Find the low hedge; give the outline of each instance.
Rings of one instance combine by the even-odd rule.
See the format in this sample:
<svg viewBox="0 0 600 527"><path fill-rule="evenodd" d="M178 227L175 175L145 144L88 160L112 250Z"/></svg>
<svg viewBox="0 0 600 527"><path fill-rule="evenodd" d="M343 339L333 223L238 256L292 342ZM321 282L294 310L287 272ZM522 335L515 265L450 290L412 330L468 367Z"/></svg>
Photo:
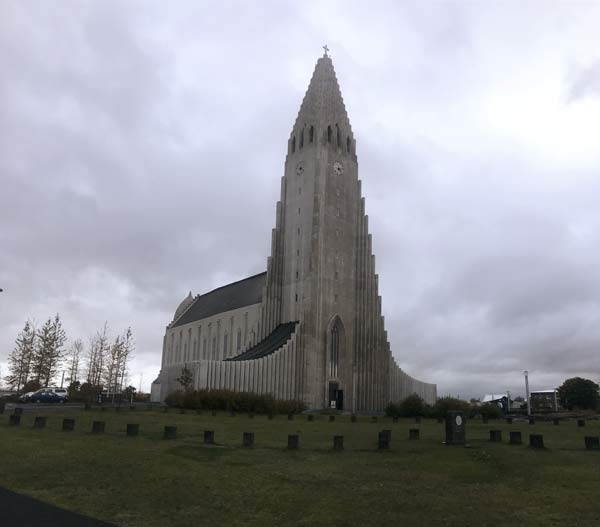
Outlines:
<svg viewBox="0 0 600 527"><path fill-rule="evenodd" d="M165 400L167 405L178 408L249 412L259 414L280 414L301 413L307 408L303 401L296 400L276 400L272 395L247 392L237 392L226 390L204 390L188 391L178 390L168 395Z"/></svg>

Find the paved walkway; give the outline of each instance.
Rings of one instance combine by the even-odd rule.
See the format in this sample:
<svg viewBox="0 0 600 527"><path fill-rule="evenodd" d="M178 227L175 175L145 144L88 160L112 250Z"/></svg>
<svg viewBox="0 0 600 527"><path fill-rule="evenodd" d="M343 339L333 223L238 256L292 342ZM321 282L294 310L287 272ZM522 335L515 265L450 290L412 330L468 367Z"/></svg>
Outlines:
<svg viewBox="0 0 600 527"><path fill-rule="evenodd" d="M61 509L24 495L18 494L0 487L0 526L5 527L116 527L113 525Z"/></svg>

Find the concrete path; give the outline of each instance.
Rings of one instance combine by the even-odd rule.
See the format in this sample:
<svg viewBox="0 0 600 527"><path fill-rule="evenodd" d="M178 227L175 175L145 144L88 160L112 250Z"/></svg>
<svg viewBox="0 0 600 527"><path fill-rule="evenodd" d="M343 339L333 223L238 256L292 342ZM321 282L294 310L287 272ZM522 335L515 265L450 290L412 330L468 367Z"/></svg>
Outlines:
<svg viewBox="0 0 600 527"><path fill-rule="evenodd" d="M0 524L4 527L116 527L107 523L61 509L24 495L18 494L0 487Z"/></svg>

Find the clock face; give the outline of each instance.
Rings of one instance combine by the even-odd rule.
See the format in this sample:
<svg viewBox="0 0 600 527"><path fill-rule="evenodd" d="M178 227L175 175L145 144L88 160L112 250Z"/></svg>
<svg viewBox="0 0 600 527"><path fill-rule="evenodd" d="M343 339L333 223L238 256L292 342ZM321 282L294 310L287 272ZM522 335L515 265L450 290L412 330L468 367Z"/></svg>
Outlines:
<svg viewBox="0 0 600 527"><path fill-rule="evenodd" d="M463 422L462 418L459 414L459 416L456 416L455 421L457 426L461 426Z"/></svg>
<svg viewBox="0 0 600 527"><path fill-rule="evenodd" d="M299 162L296 168L296 174L300 176L301 175L303 174L304 170L304 164L303 162Z"/></svg>
<svg viewBox="0 0 600 527"><path fill-rule="evenodd" d="M336 175L340 175L343 174L344 170L344 168L341 162L338 161L333 164L333 170Z"/></svg>

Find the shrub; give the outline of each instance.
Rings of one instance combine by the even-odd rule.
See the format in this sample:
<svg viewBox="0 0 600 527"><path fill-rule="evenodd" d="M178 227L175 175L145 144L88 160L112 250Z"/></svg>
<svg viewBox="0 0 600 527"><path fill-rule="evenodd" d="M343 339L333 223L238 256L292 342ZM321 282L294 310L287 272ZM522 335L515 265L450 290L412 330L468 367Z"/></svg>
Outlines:
<svg viewBox="0 0 600 527"><path fill-rule="evenodd" d="M469 402L449 396L444 397L438 398L432 409L432 416L434 417L445 418L448 412L453 411L459 411L463 412L467 415L470 415L470 410L471 408Z"/></svg>
<svg viewBox="0 0 600 527"><path fill-rule="evenodd" d="M302 401L292 400L276 400L271 394L258 394L250 392L237 392L226 390L204 390L188 391L178 390L169 394L165 400L167 405L179 408L215 410L242 412L249 412L258 414L279 413L300 413L307 408Z"/></svg>
<svg viewBox="0 0 600 527"><path fill-rule="evenodd" d="M591 380L578 377L565 380L563 384L558 389L558 393L562 405L569 410L576 409L595 409L599 407L600 397L598 392L599 386Z"/></svg>
<svg viewBox="0 0 600 527"><path fill-rule="evenodd" d="M492 419L497 419L502 417L503 413L500 407L495 404L491 403L485 403L478 407L478 410L482 417Z"/></svg>
<svg viewBox="0 0 600 527"><path fill-rule="evenodd" d="M398 405L399 416L404 417L408 417L425 416L426 406L422 398L416 394L412 394L407 397L402 401Z"/></svg>

